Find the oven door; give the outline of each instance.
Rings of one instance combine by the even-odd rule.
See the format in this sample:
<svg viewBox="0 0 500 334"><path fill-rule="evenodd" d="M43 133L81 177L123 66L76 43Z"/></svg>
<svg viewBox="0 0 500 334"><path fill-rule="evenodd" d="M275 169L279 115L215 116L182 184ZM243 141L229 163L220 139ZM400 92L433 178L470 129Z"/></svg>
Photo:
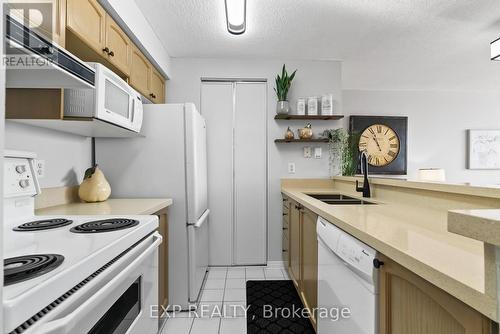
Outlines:
<svg viewBox="0 0 500 334"><path fill-rule="evenodd" d="M106 121L137 132L134 126L134 120L137 116L135 114L137 109L134 104L136 94L130 86L122 79L117 75L105 67L101 65L97 67L96 100L96 118Z"/></svg>
<svg viewBox="0 0 500 334"><path fill-rule="evenodd" d="M97 276L101 282L107 281L104 285L97 287L85 286L54 310L55 314L29 329L26 333L49 334L141 334L158 333L158 319L155 314L158 303L158 247L163 238L156 232L106 269L102 274L109 270L105 276ZM124 259L128 263L123 263Z"/></svg>

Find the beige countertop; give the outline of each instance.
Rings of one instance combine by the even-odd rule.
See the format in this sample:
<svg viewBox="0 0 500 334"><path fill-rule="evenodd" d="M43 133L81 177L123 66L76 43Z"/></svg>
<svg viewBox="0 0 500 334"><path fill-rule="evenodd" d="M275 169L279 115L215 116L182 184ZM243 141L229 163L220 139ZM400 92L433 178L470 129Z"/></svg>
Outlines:
<svg viewBox="0 0 500 334"><path fill-rule="evenodd" d="M492 297L490 277L486 269L484 243L448 231L448 210L442 210L435 207L419 206L420 203L406 203L387 200L387 196L376 196L369 200L379 205L328 205L305 194L317 194L340 193L360 198L359 194L353 191L345 190L351 188L336 189L335 182L331 182L326 188L319 182L312 186L282 183L282 192L350 234L437 286L476 309L493 320L497 320L496 298ZM416 187L417 194L423 184L409 184L409 188ZM380 181L385 188L395 181ZM449 190L469 192L471 190L461 190L453 186ZM380 194L381 190L375 189L374 194Z"/></svg>
<svg viewBox="0 0 500 334"><path fill-rule="evenodd" d="M58 205L35 210L37 215L148 215L153 214L173 204L171 199L151 198L141 198L139 199L108 199L107 201L95 203L87 203L81 202Z"/></svg>
<svg viewBox="0 0 500 334"><path fill-rule="evenodd" d="M484 209L480 210L454 210L449 212L448 227L448 231L455 233L496 246L500 246L500 210L492 209Z"/></svg>

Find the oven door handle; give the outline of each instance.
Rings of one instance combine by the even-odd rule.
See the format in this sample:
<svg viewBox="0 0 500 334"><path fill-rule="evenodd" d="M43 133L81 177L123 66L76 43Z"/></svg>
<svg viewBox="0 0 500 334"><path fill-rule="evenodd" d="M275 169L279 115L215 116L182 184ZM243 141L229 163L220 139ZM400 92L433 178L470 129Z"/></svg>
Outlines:
<svg viewBox="0 0 500 334"><path fill-rule="evenodd" d="M153 235L153 243L136 258L132 262L131 264L118 274L82 304L69 314L61 318L48 322L37 329L36 334L55 334L80 333L79 330L84 330L85 334L87 332L82 328L73 328L77 325L82 322L93 309L95 305L98 305L107 299L110 291L113 291L113 287L125 278L139 266L141 262L158 248L162 241L162 237L157 231Z"/></svg>

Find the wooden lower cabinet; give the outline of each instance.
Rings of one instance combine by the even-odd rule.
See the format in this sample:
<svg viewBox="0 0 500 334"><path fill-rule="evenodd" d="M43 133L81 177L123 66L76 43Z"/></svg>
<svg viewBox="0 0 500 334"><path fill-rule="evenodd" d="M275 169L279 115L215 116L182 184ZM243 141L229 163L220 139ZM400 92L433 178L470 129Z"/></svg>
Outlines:
<svg viewBox="0 0 500 334"><path fill-rule="evenodd" d="M159 218L159 226L158 231L163 238L163 240L159 248L159 281L158 292L159 314L161 315L163 310L166 310L169 304L168 297L168 219L167 210L166 208L156 213ZM161 322L161 316L160 319Z"/></svg>
<svg viewBox="0 0 500 334"><path fill-rule="evenodd" d="M282 216L282 258L286 268L288 268L289 258L289 241L290 237L289 233L290 231L289 227L290 209L290 205L289 207L290 202L288 198L284 197L283 199Z"/></svg>
<svg viewBox="0 0 500 334"><path fill-rule="evenodd" d="M379 312L380 334L489 334L491 330L491 321L478 312L462 302L386 257L381 255L380 259L385 263L380 269L380 285Z"/></svg>
<svg viewBox="0 0 500 334"><path fill-rule="evenodd" d="M288 245L289 259L288 272L305 307L312 311L317 308L318 268L318 258L316 226L317 215L296 202L290 200L289 207L289 220L288 224L289 230L289 247ZM310 318L313 327L316 329L316 315Z"/></svg>
<svg viewBox="0 0 500 334"><path fill-rule="evenodd" d="M301 297L305 307L309 309L312 313L317 307L318 275L318 245L316 227L317 218L318 216L311 211L304 208L301 213L302 218L301 229ZM314 316L310 319L315 329L316 329L316 316Z"/></svg>
<svg viewBox="0 0 500 334"><path fill-rule="evenodd" d="M295 285L300 290L301 272L301 268L300 270L301 262L301 258L300 225L300 207L297 203L292 201L290 204L290 210L289 233L289 274Z"/></svg>

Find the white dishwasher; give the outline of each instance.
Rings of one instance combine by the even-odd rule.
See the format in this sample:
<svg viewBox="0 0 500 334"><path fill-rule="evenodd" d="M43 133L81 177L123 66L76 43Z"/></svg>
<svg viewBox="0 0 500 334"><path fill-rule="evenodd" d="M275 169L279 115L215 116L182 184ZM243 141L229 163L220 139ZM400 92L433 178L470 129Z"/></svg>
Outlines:
<svg viewBox="0 0 500 334"><path fill-rule="evenodd" d="M317 328L318 334L377 334L378 314L377 303L378 299L377 280L377 271L373 264L378 252L338 228L319 216L317 223L318 247L318 319ZM344 308L344 317L340 316Z"/></svg>

